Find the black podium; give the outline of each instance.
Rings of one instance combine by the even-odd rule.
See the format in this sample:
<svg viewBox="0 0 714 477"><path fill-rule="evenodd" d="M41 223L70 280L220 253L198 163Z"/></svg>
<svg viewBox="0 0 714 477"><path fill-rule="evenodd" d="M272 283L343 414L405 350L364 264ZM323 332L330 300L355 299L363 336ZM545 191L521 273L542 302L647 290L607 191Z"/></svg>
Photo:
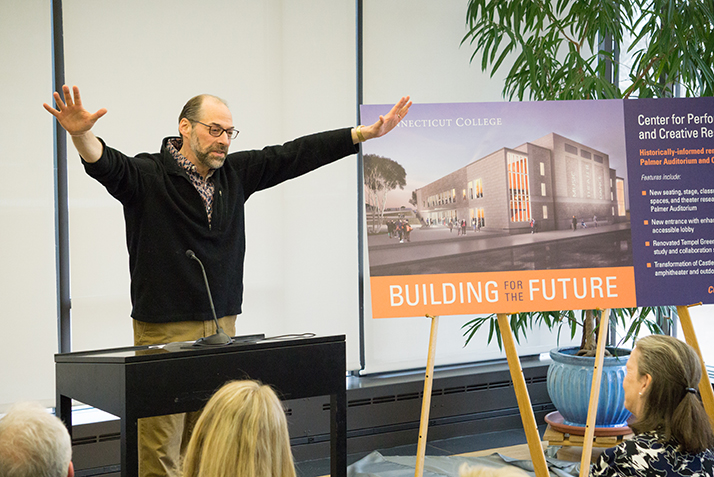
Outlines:
<svg viewBox="0 0 714 477"><path fill-rule="evenodd" d="M256 379L273 386L282 400L329 395L331 411L331 475L344 477L346 473L346 348L344 335L277 341L240 342L229 346L212 348L199 348L177 343L161 346L143 346L60 354L55 355L57 414L66 424L71 434L71 400L75 399L121 418L121 464L122 476L138 476L137 419L146 417L199 410L219 387L227 381L238 379Z"/></svg>

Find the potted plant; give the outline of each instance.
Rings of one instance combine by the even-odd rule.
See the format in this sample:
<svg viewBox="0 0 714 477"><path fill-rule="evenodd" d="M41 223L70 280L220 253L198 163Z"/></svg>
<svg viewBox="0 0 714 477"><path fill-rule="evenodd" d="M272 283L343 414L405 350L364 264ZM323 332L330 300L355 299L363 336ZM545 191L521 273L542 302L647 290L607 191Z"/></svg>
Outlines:
<svg viewBox="0 0 714 477"><path fill-rule="evenodd" d="M535 327L544 326L557 331L559 339L564 326L572 339L580 332L581 343L579 347L555 348L550 354L553 361L548 372L548 392L555 406L563 417L565 425L584 427L586 421L596 346L599 314L599 310L531 312L511 314L509 322L517 342ZM596 426L601 427L616 427L625 425L629 414L624 407L624 396L620 388L630 350L624 347L628 343L634 344L643 327L650 333L663 333L658 321L664 320L670 323L677 310L673 307L613 308L607 323L609 327L624 330L624 336L614 346L607 348L603 370ZM477 332L487 324L489 328L488 344L495 338L501 348L502 344L496 314L473 318L462 326L467 345Z"/></svg>
<svg viewBox="0 0 714 477"><path fill-rule="evenodd" d="M467 33L461 43L474 46L472 60L481 54L481 69L494 75L496 71L513 60L504 82L503 95L505 99L556 100L602 99L640 97L672 97L681 89L689 96L711 96L714 92L714 46L713 42L714 8L710 2L671 2L667 0L613 0L606 2L593 2L586 0L469 0L467 10ZM569 325L572 337L581 328L582 343L578 351L587 354L595 350L595 310L584 310L578 319L573 311L522 313L511 315L510 321L516 340L534 325L543 324L552 329ZM609 321L621 323L627 329L624 341L635 340L642 326L646 326L651 332L659 332L653 308L613 309ZM484 324L490 324L489 343L495 334L500 344L500 335L495 315L483 318L475 318L464 325L467 343ZM622 90L618 72L621 66L619 52L624 39L632 40L626 51L631 56L631 66ZM666 317L675 311L664 310Z"/></svg>

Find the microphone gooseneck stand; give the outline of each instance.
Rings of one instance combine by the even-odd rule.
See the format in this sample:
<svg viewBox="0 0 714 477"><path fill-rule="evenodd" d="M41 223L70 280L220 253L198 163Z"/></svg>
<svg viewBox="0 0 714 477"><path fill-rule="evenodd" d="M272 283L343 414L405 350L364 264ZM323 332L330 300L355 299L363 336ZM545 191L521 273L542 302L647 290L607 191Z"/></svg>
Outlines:
<svg viewBox="0 0 714 477"><path fill-rule="evenodd" d="M224 331L219 324L216 313L205 269L201 261L191 249L185 251L187 257L198 262L201 268L210 305L213 317L216 327L216 333L209 336L200 338L194 342L194 346L222 346L231 344L234 341Z"/></svg>

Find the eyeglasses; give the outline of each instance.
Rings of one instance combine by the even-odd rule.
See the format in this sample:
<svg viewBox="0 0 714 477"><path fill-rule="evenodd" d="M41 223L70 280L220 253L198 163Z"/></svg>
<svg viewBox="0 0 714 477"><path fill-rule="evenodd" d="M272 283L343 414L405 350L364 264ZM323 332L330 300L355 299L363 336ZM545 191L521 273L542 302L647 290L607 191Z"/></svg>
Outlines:
<svg viewBox="0 0 714 477"><path fill-rule="evenodd" d="M219 137L225 132L228 138L232 139L236 139L239 133L239 131L234 128L229 128L225 129L215 124L208 125L199 121L192 121L200 124L207 127L209 130L209 134L215 137Z"/></svg>

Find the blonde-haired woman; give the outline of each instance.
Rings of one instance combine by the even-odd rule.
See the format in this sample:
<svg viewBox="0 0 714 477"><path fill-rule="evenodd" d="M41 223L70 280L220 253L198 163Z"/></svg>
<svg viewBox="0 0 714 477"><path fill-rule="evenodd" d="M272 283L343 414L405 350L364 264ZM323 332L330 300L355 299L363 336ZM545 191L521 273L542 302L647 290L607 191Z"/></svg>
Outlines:
<svg viewBox="0 0 714 477"><path fill-rule="evenodd" d="M603 452L598 460L591 468L591 476L647 476L654 475L663 477L684 475L693 476L712 476L714 469L714 434L697 390L702 371L699 357L689 345L673 337L658 335L652 335L638 340L626 366L627 372L623 382L626 408L633 414L635 419L631 425L636 433L635 437Z"/></svg>
<svg viewBox="0 0 714 477"><path fill-rule="evenodd" d="M222 386L210 399L196 425L187 449L183 469L183 477L296 477L285 415L281 402L270 387L253 381L233 381Z"/></svg>

